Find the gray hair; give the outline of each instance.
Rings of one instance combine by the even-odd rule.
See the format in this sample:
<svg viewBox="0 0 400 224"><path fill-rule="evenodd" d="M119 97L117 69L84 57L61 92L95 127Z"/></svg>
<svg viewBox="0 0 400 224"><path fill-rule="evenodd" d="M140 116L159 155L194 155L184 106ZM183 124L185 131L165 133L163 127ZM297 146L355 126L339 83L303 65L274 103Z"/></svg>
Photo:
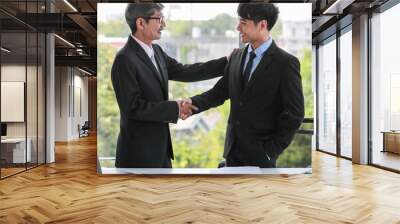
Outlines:
<svg viewBox="0 0 400 224"><path fill-rule="evenodd" d="M164 7L162 4L158 3L128 3L128 4L125 11L125 18L127 23L131 30L132 34L135 34L136 30L137 30L136 23L137 18L144 18L147 22L150 20L145 18L152 16L156 11L161 11Z"/></svg>

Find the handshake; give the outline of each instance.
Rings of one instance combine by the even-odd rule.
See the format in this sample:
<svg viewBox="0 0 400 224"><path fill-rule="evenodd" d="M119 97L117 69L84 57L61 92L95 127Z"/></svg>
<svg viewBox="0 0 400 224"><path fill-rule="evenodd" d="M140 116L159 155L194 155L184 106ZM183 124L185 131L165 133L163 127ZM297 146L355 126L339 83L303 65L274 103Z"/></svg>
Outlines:
<svg viewBox="0 0 400 224"><path fill-rule="evenodd" d="M188 99L178 100L176 101L178 105L179 109L179 118L183 120L187 119L189 117L193 114L193 111L197 111L198 109L197 107L192 104L192 100L190 98L186 98Z"/></svg>

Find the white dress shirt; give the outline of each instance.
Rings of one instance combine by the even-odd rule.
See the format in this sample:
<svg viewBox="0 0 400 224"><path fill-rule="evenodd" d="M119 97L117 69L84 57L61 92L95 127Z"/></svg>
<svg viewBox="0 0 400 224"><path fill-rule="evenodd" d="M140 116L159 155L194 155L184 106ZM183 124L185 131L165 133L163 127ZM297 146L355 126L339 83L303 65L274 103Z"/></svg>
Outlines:
<svg viewBox="0 0 400 224"><path fill-rule="evenodd" d="M131 35L134 40L136 40L146 53L147 54L154 65L157 71L159 72L159 70L157 64L155 60L154 53L154 51L152 47L146 44L137 38L132 34ZM176 102L178 105L178 118L181 112L181 109L178 102L176 100Z"/></svg>
<svg viewBox="0 0 400 224"><path fill-rule="evenodd" d="M132 34L131 33L132 39L133 37L135 41L136 40L146 53L147 54L154 65L157 71L159 72L159 70L155 59L154 52L153 48L150 46L146 44L137 38Z"/></svg>

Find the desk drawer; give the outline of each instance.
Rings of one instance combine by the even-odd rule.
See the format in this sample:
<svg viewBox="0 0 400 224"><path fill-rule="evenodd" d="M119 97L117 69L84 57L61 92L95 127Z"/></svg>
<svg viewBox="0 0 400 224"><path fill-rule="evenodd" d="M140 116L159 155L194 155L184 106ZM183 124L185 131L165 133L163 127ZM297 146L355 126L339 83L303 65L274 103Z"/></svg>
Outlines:
<svg viewBox="0 0 400 224"><path fill-rule="evenodd" d="M400 133L385 133L384 135L385 147L385 151L400 154Z"/></svg>

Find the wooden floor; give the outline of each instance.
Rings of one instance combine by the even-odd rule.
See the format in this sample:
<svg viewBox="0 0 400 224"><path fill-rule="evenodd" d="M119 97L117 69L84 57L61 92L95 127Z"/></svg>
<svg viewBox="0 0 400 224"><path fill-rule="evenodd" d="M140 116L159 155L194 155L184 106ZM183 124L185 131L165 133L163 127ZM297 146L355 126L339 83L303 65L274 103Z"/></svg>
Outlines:
<svg viewBox="0 0 400 224"><path fill-rule="evenodd" d="M1 170L1 178L5 178L12 175L18 174L18 173L26 171L28 169L32 169L36 167L37 167L37 165L36 163L34 164L31 163L31 164L28 163L26 168L24 164L18 164L18 166L16 167L2 167Z"/></svg>
<svg viewBox="0 0 400 224"><path fill-rule="evenodd" d="M5 177L21 172L26 170L26 168L25 167L21 168L23 167L11 168L7 167L7 168L2 167L1 170L1 176L2 178Z"/></svg>
<svg viewBox="0 0 400 224"><path fill-rule="evenodd" d="M249 176L243 175L227 176L99 176L96 172L96 138L90 137L67 144L56 144L56 163L39 167L0 181L0 223L161 223L292 223L400 223L400 175L369 166L352 165L350 161L336 158L319 152L313 152L313 175L273 176Z"/></svg>

